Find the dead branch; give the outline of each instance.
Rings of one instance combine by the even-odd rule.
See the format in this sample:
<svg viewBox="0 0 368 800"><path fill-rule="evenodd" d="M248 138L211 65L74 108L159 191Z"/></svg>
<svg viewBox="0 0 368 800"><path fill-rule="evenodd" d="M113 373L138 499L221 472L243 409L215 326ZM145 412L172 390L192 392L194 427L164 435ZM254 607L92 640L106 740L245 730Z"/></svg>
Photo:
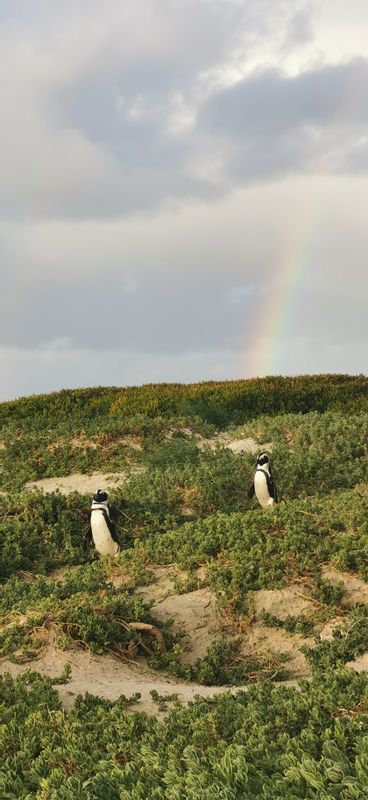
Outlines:
<svg viewBox="0 0 368 800"><path fill-rule="evenodd" d="M147 623L139 622L128 622L129 627L135 630L144 632L153 637L156 641L161 651L162 652L166 652L166 647L164 638L162 633L157 627Z"/></svg>

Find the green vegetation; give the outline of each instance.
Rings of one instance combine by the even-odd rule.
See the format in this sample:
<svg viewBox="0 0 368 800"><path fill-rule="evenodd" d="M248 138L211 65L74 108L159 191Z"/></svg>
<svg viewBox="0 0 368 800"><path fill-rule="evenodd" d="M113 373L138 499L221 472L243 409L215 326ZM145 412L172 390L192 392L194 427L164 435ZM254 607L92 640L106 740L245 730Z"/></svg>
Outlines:
<svg viewBox="0 0 368 800"><path fill-rule="evenodd" d="M52 681L32 673L16 680L2 678L7 729L4 748L5 769L1 797L48 800L108 798L170 800L259 798L263 800L315 799L363 800L368 795L367 680L343 666L368 650L368 608L363 605L348 606L344 586L325 579L323 565L354 573L368 582L368 379L361 376L307 376L185 386L172 385L68 391L1 404L0 469L0 609L3 625L0 636L1 653L17 663L35 658L50 641L66 651L78 647L99 654L110 652L125 659L144 658L155 668L184 679L210 685L249 684L249 691L232 697L228 694L180 708L175 695L163 696L153 690L153 700L169 716L161 723L139 712L139 695L111 703L86 694L68 714L62 710ZM165 645L138 624L157 627L151 602L142 599L136 589L154 582L157 565L174 567L174 591L183 594L208 586L214 594L219 621L218 637L194 664L182 663L182 631L173 632L169 622L159 626ZM253 622L255 591L288 587L296 582L311 601L311 610L302 614L262 614L263 624L315 641L303 649L313 678L298 691L270 685L288 677L288 659L281 653L245 651L243 634ZM92 471L123 473L127 481L111 491L111 501L120 509L119 528L124 550L116 560L98 560L92 547L84 552L81 542L89 520L90 496L26 490L26 481ZM253 437L260 447L272 441L272 465L282 501L272 514L246 498L254 467L254 454L233 452L225 446L228 441ZM336 617L339 621L330 641L318 636L324 623ZM67 666L58 683L70 678Z"/></svg>
<svg viewBox="0 0 368 800"><path fill-rule="evenodd" d="M313 648L303 647L304 651L314 670L315 671L321 671L344 664L367 652L368 630L368 609L364 606L357 605L352 611L344 624L338 626L333 632L333 636L332 641L321 641L317 635L317 646Z"/></svg>
<svg viewBox="0 0 368 800"><path fill-rule="evenodd" d="M97 653L110 650L132 658L142 645L140 636L130 624L137 621L154 624L149 611L150 605L132 593L132 587L114 588L104 576L105 569L102 562L67 574L62 581L39 576L25 582L16 577L11 578L5 586L1 601L5 627L0 635L0 654L11 656L13 660L22 661L36 657L50 631L56 644L63 649L76 642L79 646ZM20 624L17 620L19 615L26 616Z"/></svg>
<svg viewBox="0 0 368 800"><path fill-rule="evenodd" d="M114 703L88 695L78 698L75 709L64 712L50 680L31 672L15 680L5 675L0 684L4 711L3 770L1 796L10 800L76 800L188 800L224 798L228 800L327 800L366 800L368 780L368 685L365 677L342 669L317 676L311 683L304 683L300 691L261 684L235 696L224 694L212 700L198 699L185 708L175 705L162 723L141 713L126 713L127 699L123 697Z"/></svg>
<svg viewBox="0 0 368 800"><path fill-rule="evenodd" d="M283 620L279 619L276 615L264 611L260 613L262 621L268 626L281 628L290 633L297 633L303 636L310 636L314 634L314 625L304 614L294 615L289 615Z"/></svg>
<svg viewBox="0 0 368 800"><path fill-rule="evenodd" d="M289 413L306 413L312 410L323 412L327 410L366 410L368 403L368 380L365 376L333 375L319 375L290 378L272 377L257 379L221 382L207 382L189 385L181 384L150 384L142 387L65 390L57 393L27 397L19 400L0 404L0 423L12 419L17 421L37 419L46 423L52 418L94 418L99 415L109 416L130 417L142 414L146 417L199 417L215 424L239 423L253 418L267 411L272 414Z"/></svg>

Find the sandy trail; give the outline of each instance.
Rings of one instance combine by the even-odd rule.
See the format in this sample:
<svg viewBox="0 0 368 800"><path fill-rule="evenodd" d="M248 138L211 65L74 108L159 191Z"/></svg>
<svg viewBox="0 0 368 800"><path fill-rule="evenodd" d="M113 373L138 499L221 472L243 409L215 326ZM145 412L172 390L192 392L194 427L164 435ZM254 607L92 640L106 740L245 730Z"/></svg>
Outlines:
<svg viewBox="0 0 368 800"><path fill-rule="evenodd" d="M72 676L67 684L56 687L64 708L72 708L78 694L90 693L112 701L123 695L128 697L140 692L141 698L139 703L131 706L131 710L143 711L158 716L162 714L150 694L153 689L161 695L177 694L181 703L188 703L196 696L207 698L226 692L234 693L249 688L245 686L205 686L180 680L165 673L152 670L143 658L127 662L109 654L97 655L78 649L60 651L51 640L38 659L21 664L15 664L8 659L3 659L0 665L0 674L10 672L14 677L30 669L52 677L60 675L66 663L71 664ZM185 577L175 565L154 567L155 582L138 589L136 593L154 602L152 613L158 624L173 620L173 628L185 629L186 635L181 662L191 663L204 655L209 645L219 633L219 620L216 613L214 596L208 586L179 595L174 592L174 579ZM284 620L289 614L308 613L312 609L314 601L298 583L279 590L262 590L252 593L254 617L243 633L241 652L244 657L284 652L290 657L285 665L292 677L281 685L298 686L297 679L310 675L309 665L300 649L302 644L313 646L313 641L280 629L267 627L262 620L262 609ZM343 581L345 589L344 603L350 607L362 602L368 604L368 585L354 575L343 573L326 565L324 575L334 582ZM327 621L320 631L322 639L331 639L334 627L344 625L344 617L336 617ZM368 652L346 665L357 671L368 670ZM117 572L111 581L115 587L120 586L125 578Z"/></svg>
<svg viewBox="0 0 368 800"><path fill-rule="evenodd" d="M143 661L131 662L127 663L109 655L98 656L78 650L68 651L60 651L50 646L39 659L23 664L15 664L4 658L0 666L0 675L9 672L15 677L30 669L51 677L60 675L65 664L70 663L72 670L72 676L68 684L56 686L64 708L71 708L74 704L77 695L87 692L112 701L123 695L129 697L138 692L142 695L139 704L132 705L131 709L159 715L158 707L149 693L153 688L161 695L177 694L179 702L186 703L193 700L195 696L209 697L229 691L234 692L246 687L207 686L181 681L163 673L154 671Z"/></svg>
<svg viewBox="0 0 368 800"><path fill-rule="evenodd" d="M62 476L46 478L26 483L25 488L29 490L35 489L39 489L45 493L50 493L58 490L63 494L67 495L73 492L77 492L81 494L94 494L98 489L105 490L112 489L123 484L130 478L133 473L113 472L107 474L96 471L90 474L73 473L67 476Z"/></svg>

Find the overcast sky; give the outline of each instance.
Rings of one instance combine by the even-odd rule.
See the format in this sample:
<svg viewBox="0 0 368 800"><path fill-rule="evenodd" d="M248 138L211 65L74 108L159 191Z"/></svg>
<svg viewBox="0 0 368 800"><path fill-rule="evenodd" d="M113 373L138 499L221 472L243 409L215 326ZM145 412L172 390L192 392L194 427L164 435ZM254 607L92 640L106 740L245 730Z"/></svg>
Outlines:
<svg viewBox="0 0 368 800"><path fill-rule="evenodd" d="M279 374L334 372L367 373L368 209L368 0L184 0L2 0L0 7L0 278L0 399L64 388L92 385L126 385L168 380L183 381Z"/></svg>

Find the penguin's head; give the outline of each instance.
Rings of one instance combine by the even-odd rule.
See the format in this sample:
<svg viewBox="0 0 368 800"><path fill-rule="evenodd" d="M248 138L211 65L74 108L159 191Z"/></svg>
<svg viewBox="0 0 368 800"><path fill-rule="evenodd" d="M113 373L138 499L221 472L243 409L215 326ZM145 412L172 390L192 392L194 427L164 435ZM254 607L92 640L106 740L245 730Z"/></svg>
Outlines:
<svg viewBox="0 0 368 800"><path fill-rule="evenodd" d="M261 453L260 453L257 459L256 466L258 467L269 466L270 460L268 454L264 452L263 452Z"/></svg>
<svg viewBox="0 0 368 800"><path fill-rule="evenodd" d="M93 498L94 502L100 503L107 502L108 496L106 492L99 489L98 489Z"/></svg>

